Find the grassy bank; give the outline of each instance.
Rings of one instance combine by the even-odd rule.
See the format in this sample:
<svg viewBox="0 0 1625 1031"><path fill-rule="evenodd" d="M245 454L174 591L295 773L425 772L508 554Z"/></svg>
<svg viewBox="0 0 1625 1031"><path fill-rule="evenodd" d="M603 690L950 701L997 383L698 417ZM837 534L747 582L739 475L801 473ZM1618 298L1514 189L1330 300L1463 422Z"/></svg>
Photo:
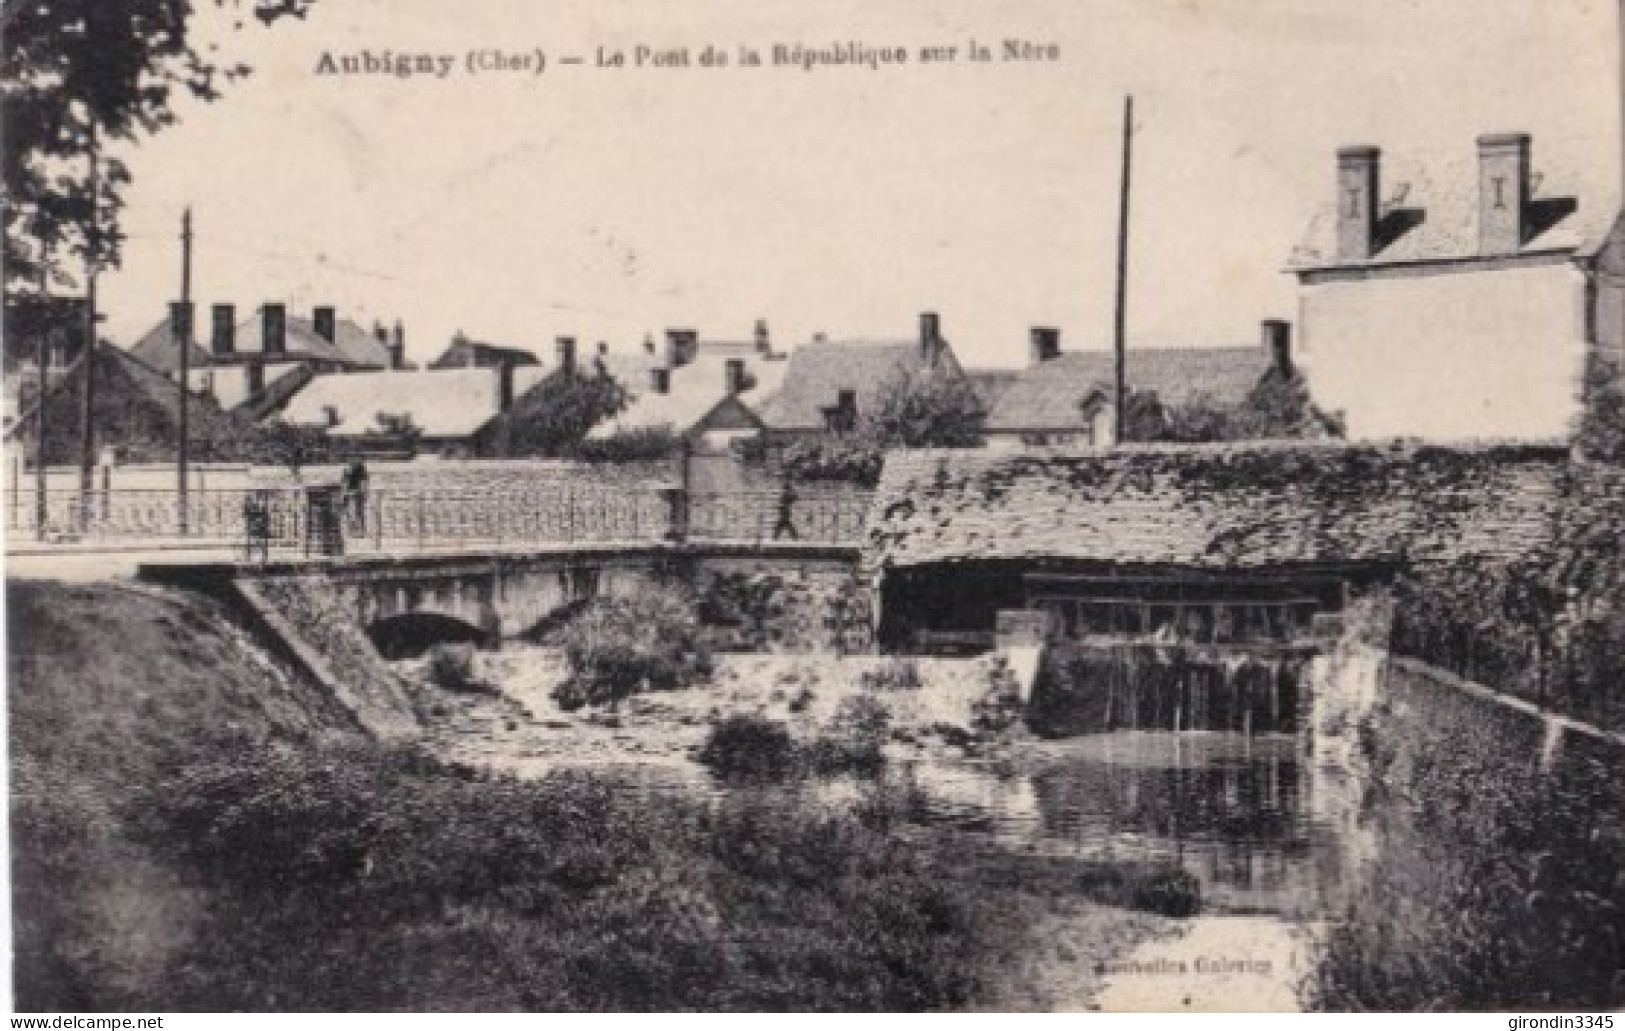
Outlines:
<svg viewBox="0 0 1625 1031"><path fill-rule="evenodd" d="M215 604L193 597L142 588L9 582L7 588L14 974L20 1009L116 1009L165 968L196 904L196 885L181 870L133 838L123 811L137 785L159 783L170 769L201 756L229 756L250 748L305 747L360 738L343 711L266 657Z"/></svg>
<svg viewBox="0 0 1625 1031"><path fill-rule="evenodd" d="M1092 967L1164 923L1107 903L1155 904L1169 879L1135 867L1021 860L995 851L971 856L951 839L919 834L883 803L824 807L783 793L736 791L719 804L628 792L578 774L527 781L447 765L413 750L385 749L359 736L343 711L254 648L210 602L135 588L10 584L14 882L19 1006L46 1009L796 1009L917 1010L1079 1004L1092 986Z"/></svg>

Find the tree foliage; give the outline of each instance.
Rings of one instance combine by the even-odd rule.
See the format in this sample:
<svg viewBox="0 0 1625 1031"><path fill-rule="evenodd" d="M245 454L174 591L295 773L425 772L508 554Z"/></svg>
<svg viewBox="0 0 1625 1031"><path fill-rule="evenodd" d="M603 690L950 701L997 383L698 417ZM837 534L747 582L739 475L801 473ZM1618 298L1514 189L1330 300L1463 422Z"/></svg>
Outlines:
<svg viewBox="0 0 1625 1031"><path fill-rule="evenodd" d="M967 378L941 366L931 365L893 378L882 387L874 412L866 417L868 435L884 447L941 447L952 448L981 446L986 411Z"/></svg>
<svg viewBox="0 0 1625 1031"><path fill-rule="evenodd" d="M57 287L76 285L66 269L94 261L105 267L117 266L121 240L117 224L130 174L125 163L102 150L107 143L136 142L177 122L177 101L184 97L213 102L227 85L250 73L244 64L222 62L196 40L194 0L4 0L0 10L0 97L4 100L3 196L7 296L39 293L43 274ZM236 30L248 13L267 25L285 15L304 16L313 0L213 0ZM100 197L91 185L99 171Z"/></svg>
<svg viewBox="0 0 1625 1031"><path fill-rule="evenodd" d="M1124 438L1129 441L1195 443L1267 439L1292 439L1340 437L1345 433L1341 419L1318 408L1312 401L1306 380L1298 374L1283 376L1273 370L1259 379L1239 406L1225 406L1209 394L1199 392L1180 405L1165 405L1154 392L1132 391L1125 405Z"/></svg>
<svg viewBox="0 0 1625 1031"><path fill-rule="evenodd" d="M592 427L622 411L628 402L627 392L618 380L606 375L553 375L544 380L522 396L480 436L479 451L490 457L554 457L566 454L582 442Z"/></svg>
<svg viewBox="0 0 1625 1031"><path fill-rule="evenodd" d="M1594 356L1588 366L1585 386L1584 403L1576 441L1581 454L1591 460L1625 466L1625 375L1617 365Z"/></svg>

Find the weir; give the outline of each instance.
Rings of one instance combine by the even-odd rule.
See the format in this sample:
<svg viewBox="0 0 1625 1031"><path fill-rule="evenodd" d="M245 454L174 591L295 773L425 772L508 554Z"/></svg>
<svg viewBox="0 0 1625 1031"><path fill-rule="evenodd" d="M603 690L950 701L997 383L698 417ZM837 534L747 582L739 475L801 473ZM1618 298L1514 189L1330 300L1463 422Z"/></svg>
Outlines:
<svg viewBox="0 0 1625 1031"><path fill-rule="evenodd" d="M1125 730L1176 732L1224 732L1244 735L1297 734L1304 728L1308 709L1306 667L1318 649L1312 644L1253 644L1220 646L1183 643L1101 642L1060 643L1050 648L1032 700L1029 722L1039 734L1057 737Z"/></svg>

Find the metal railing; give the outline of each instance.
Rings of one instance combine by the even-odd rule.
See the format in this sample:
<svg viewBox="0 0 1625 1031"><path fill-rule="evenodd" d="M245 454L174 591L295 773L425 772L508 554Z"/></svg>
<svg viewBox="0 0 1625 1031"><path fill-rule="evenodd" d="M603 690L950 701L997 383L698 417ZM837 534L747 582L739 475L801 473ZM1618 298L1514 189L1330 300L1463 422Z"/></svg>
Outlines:
<svg viewBox="0 0 1625 1031"><path fill-rule="evenodd" d="M39 495L12 496L6 504L8 539L13 545L36 543L93 546L194 543L262 553L291 551L310 554L405 552L546 544L643 543L684 539L713 542L763 543L776 541L837 544L858 542L871 495L856 491L807 492L785 506L783 496L773 492L703 493L685 497L673 489L559 485L542 488L461 490L372 490L348 495L333 487L232 488L188 491L183 532L179 497L174 489L117 489L101 491L54 490L44 496L42 521Z"/></svg>

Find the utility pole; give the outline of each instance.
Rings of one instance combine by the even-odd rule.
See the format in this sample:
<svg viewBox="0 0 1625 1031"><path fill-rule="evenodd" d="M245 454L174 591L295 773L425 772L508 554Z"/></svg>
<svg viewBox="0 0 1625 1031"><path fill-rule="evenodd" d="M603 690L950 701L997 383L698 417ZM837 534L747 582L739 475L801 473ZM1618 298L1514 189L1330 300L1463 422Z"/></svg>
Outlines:
<svg viewBox="0 0 1625 1031"><path fill-rule="evenodd" d="M175 338L179 353L180 387L178 419L177 462L178 491L177 502L178 529L181 536L188 535L188 467L189 433L188 416L190 389L189 382L191 341L193 330L191 295L191 256L193 236L191 210L189 206L183 211L181 236L182 256L181 300L172 319L172 334Z"/></svg>
<svg viewBox="0 0 1625 1031"><path fill-rule="evenodd" d="M96 459L93 414L95 383L95 363L98 331L97 282L101 257L101 234L100 227L101 187L99 157L99 142L96 123L92 121L90 132L91 218L87 233L86 285L86 310L81 357L80 468L80 532L87 532L91 523Z"/></svg>
<svg viewBox="0 0 1625 1031"><path fill-rule="evenodd" d="M1127 394L1126 381L1126 331L1127 275L1133 124L1133 97L1125 96L1117 258L1116 295L1114 337L1114 446L1123 442Z"/></svg>
<svg viewBox="0 0 1625 1031"><path fill-rule="evenodd" d="M46 403L49 386L48 372L50 360L48 323L50 254L48 249L42 252L40 275L39 312L36 357L38 376L38 388L35 403L36 438L36 540L45 540L48 512L47 495L46 438L47 432Z"/></svg>

